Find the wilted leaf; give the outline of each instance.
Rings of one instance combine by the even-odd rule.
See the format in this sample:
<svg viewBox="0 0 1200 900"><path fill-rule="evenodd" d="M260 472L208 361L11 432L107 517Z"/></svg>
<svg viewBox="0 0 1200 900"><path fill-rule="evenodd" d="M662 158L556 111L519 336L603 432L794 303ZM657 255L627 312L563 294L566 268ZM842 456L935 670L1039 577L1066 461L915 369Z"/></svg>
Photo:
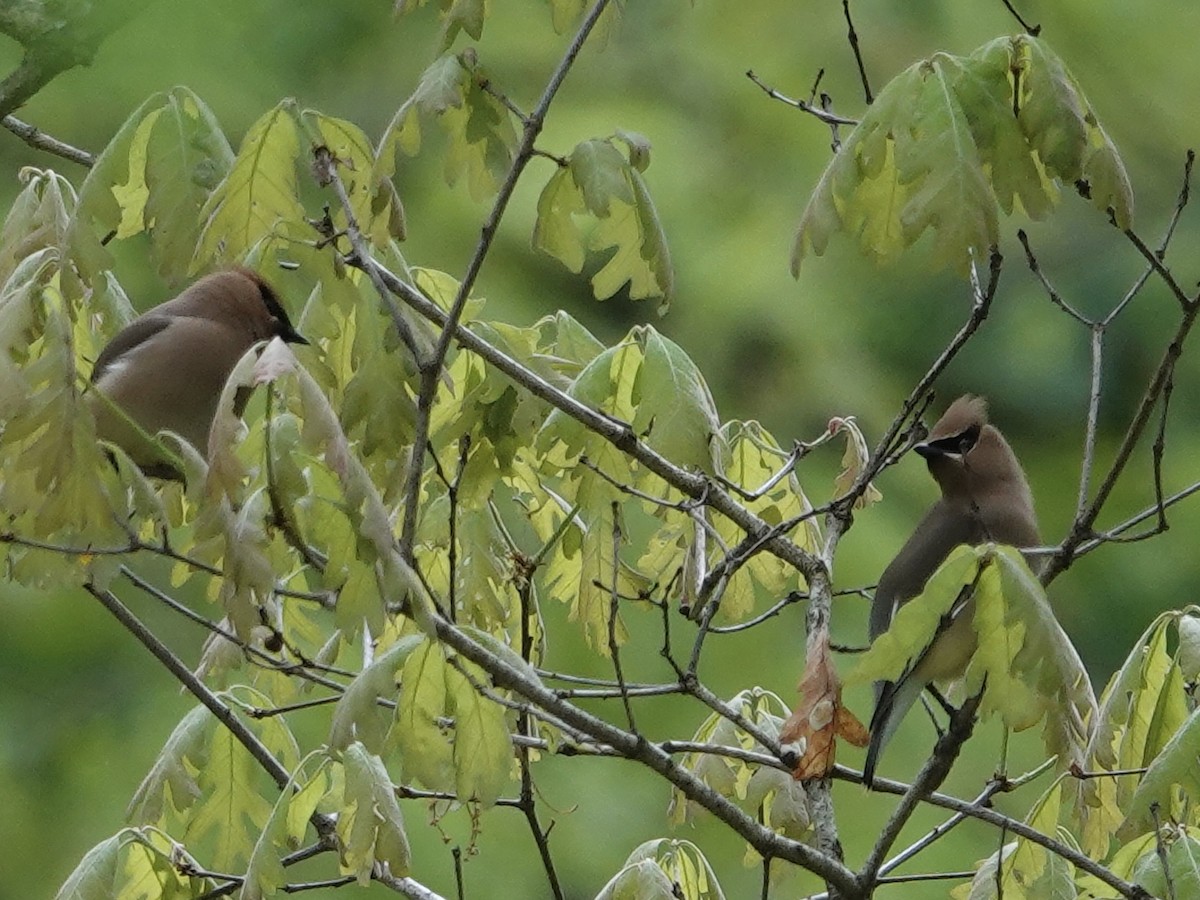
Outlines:
<svg viewBox="0 0 1200 900"><path fill-rule="evenodd" d="M841 432L846 433L846 447L842 460L842 470L835 480L834 499L847 494L869 461L870 453L864 436L852 417L830 419L828 431L835 435ZM870 481L855 502L854 509L862 509L883 499L881 492Z"/></svg>
<svg viewBox="0 0 1200 900"><path fill-rule="evenodd" d="M867 746L869 736L865 727L841 702L841 683L830 653L828 629L822 629L808 639L810 651L798 689L800 698L796 708L780 729L779 738L781 745L796 746L798 754L793 773L795 779L804 781L828 777L836 760L836 740L840 737L859 747Z"/></svg>

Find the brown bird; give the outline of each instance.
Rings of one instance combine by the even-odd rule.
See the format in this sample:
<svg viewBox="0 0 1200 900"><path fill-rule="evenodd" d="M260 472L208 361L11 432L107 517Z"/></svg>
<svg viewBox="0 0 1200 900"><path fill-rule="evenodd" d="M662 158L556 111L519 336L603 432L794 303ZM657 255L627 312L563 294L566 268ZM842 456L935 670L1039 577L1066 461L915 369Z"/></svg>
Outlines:
<svg viewBox="0 0 1200 900"><path fill-rule="evenodd" d="M255 343L277 336L290 343L308 343L293 327L276 293L260 275L246 268L237 268L203 277L178 296L144 313L119 332L98 355L90 380L106 398L92 398L98 437L121 447L146 473L161 477L179 477L179 473L155 443L137 432L126 416L150 437L163 430L178 434L206 455L209 433L225 383L237 362Z"/></svg>
<svg viewBox="0 0 1200 900"><path fill-rule="evenodd" d="M1002 434L988 422L986 400L966 394L953 402L931 431L927 441L914 448L925 460L942 493L882 575L874 596L868 628L872 641L889 628L897 609L922 591L928 579L955 547L992 541L1021 548L1037 546L1040 542L1031 493L1019 462ZM973 601L969 601L952 620L943 622L937 635L897 682L876 682L876 705L870 726L871 737L863 772L864 784L871 788L881 752L902 719L927 686L936 681L951 680L963 674L977 645L972 623Z"/></svg>

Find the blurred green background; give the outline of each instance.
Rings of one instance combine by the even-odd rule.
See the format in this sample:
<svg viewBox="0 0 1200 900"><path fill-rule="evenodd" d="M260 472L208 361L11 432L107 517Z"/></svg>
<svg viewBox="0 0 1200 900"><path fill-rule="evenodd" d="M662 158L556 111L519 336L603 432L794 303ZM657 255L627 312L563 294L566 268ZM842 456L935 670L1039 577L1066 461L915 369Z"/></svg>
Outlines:
<svg viewBox="0 0 1200 900"><path fill-rule="evenodd" d="M748 68L786 94L806 97L819 68L839 113L858 115L863 101L839 3L631 2L606 48L585 50L554 108L539 146L564 154L579 140L624 128L644 133L654 145L647 179L673 251L678 296L661 322L650 304L593 301L587 284L529 249L535 199L552 163L535 160L507 216L479 286L491 317L525 324L563 307L609 341L638 321L653 321L695 359L709 380L723 418L759 419L784 443L819 435L830 416L854 414L873 443L910 388L966 317L970 292L955 276L928 272L920 248L890 270L878 271L841 240L793 281L787 270L791 239L806 198L829 158L829 130L814 119L768 98L744 76ZM121 827L123 808L176 722L191 706L164 671L82 592L44 596L0 587L0 899L50 896L86 850ZM159 1L103 44L93 66L60 75L18 114L60 139L96 152L151 92L184 83L210 104L235 146L251 122L285 96L355 122L377 138L437 50L438 26L433 8L396 21L387 2L215 1L198 4ZM1004 222L1006 264L993 315L939 385L939 407L963 390L984 393L1029 472L1047 541L1061 538L1074 510L1089 367L1089 334L1053 307L1025 266L1014 230L1026 226L1045 270L1068 301L1093 314L1115 305L1143 267L1130 245L1091 208L1068 191L1058 212L1044 223ZM1137 197L1136 229L1153 245L1165 228L1180 185L1185 149L1197 145L1200 7L1190 0L1150 0L1141 4L1057 0L1024 4L1023 12L1073 71L1126 161ZM1089 555L1052 586L1052 600L1100 688L1146 624L1160 611L1194 601L1198 513L1184 503L1166 536ZM666 834L664 785L629 763L550 758L540 782L556 823L552 840L571 897L592 897L639 841ZM938 50L962 53L1018 27L999 1L930 0L917 4L862 0L851 6L875 91L903 67ZM460 274L487 208L443 184L436 140L396 176L409 218L409 261ZM1176 304L1153 280L1108 339L1105 380L1103 467L1177 320ZM859 515L838 556L837 586L872 584L936 489L915 457L888 471L880 482L885 502ZM551 30L545 3L497 4L479 47L481 61L518 106L531 108L566 41ZM753 633L713 640L702 675L723 696L758 683L791 702L802 663L802 610L795 608ZM489 814L477 855L466 862L467 897L544 897L531 840L516 813ZM1168 492L1197 480L1197 354L1186 353L1177 374L1165 469ZM755 893L760 872L742 865L743 846L723 830L704 824L679 830L708 853L730 898ZM835 790L848 860L857 866L892 805L839 784ZM445 893L453 892L451 854L418 804L406 803L417 878ZM994 832L967 824L920 861L920 868L965 869L996 848ZM0 193L10 202L21 166L57 167L79 185L85 172L0 132ZM996 766L1000 736L994 725L980 729L947 789L971 796ZM1151 501L1149 452L1141 452L1101 524L1113 524ZM909 777L932 745L929 726L908 722L884 762L884 774ZM653 618L634 616L628 677L662 679ZM134 597L135 608L190 662L196 659L203 635ZM1168 261L1184 286L1200 277L1197 216L1187 212ZM166 296L135 247L121 254L119 276L144 307ZM704 715L662 704L647 707L652 737L688 737ZM815 503L828 497L841 452L829 449L800 475ZM609 672L572 634L553 645L552 665ZM835 612L835 640L862 642L866 604L850 597ZM1036 758L1037 736L1021 735L1013 749L1012 773ZM888 898L941 896L940 887L891 888ZM467 827L452 815L442 823L452 843L466 841ZM1021 813L1033 799L1029 792L1001 800L1002 808ZM0 72L17 64L19 47L0 44ZM915 836L941 818L926 810L905 834ZM871 709L865 690L847 698L864 720ZM798 896L812 881L782 883L777 896ZM553 609L550 626L569 630L562 610ZM857 766L862 754L845 748L842 761Z"/></svg>

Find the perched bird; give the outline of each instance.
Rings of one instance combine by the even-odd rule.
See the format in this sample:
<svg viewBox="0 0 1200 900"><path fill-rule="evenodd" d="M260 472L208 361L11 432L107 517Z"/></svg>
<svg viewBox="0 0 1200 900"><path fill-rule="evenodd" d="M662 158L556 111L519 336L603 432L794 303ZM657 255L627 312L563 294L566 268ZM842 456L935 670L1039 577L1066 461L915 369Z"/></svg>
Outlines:
<svg viewBox="0 0 1200 900"><path fill-rule="evenodd" d="M986 400L966 394L953 402L933 428L925 442L914 448L925 460L943 495L922 518L916 529L881 576L870 613L869 631L872 641L889 628L898 607L921 592L929 578L956 546L996 542L1021 548L1037 546L1040 542L1030 489L1019 462L1002 434L988 422ZM933 641L896 682L876 682L876 705L870 726L870 742L863 772L864 782L870 788L881 753L902 719L930 682L955 679L963 674L977 645L972 623L973 604L970 600L951 621L943 622Z"/></svg>
<svg viewBox="0 0 1200 900"><path fill-rule="evenodd" d="M209 433L223 388L236 363L254 343L277 336L290 343L308 343L293 327L276 293L259 274L241 267L205 276L176 297L144 313L119 332L98 355L90 380L105 397L91 400L99 438L120 446L148 474L166 478L180 475L154 444L132 427L126 416L151 438L160 430L174 431L206 455Z"/></svg>

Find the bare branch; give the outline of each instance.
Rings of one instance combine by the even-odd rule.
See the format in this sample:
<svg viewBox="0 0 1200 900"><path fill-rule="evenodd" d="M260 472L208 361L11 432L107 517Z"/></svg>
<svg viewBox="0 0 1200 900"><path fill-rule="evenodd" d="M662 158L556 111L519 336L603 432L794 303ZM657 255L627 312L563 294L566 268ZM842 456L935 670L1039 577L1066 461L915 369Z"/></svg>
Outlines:
<svg viewBox="0 0 1200 900"><path fill-rule="evenodd" d="M75 147L57 139L41 131L37 128L11 115L6 115L0 122L7 129L31 146L38 149L90 168L95 164L95 156L87 151Z"/></svg>
<svg viewBox="0 0 1200 900"><path fill-rule="evenodd" d="M843 125L854 126L858 124L858 120L836 115L821 107L815 106L807 101L794 99L784 95L765 83L752 71L747 71L746 76L757 85L771 98L785 103L811 115L823 122L832 126Z"/></svg>
<svg viewBox="0 0 1200 900"><path fill-rule="evenodd" d="M873 97L858 39L849 8L849 0L842 0L842 7L848 30L848 38L855 60L864 94L865 102L869 107L873 102Z"/></svg>

